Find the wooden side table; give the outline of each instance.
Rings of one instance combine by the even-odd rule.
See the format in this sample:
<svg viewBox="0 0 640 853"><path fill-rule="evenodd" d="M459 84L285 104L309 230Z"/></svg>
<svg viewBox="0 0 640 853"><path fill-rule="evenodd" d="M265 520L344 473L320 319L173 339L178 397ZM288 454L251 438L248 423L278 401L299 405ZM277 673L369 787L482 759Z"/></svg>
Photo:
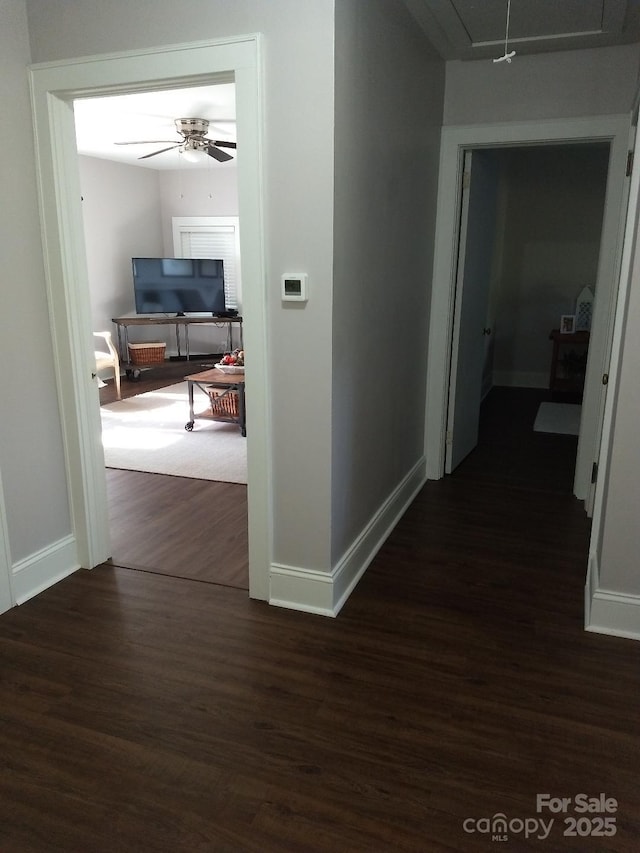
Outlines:
<svg viewBox="0 0 640 853"><path fill-rule="evenodd" d="M194 385L209 396L209 388L221 389L222 393L237 392L237 411L233 411L231 407L227 407L226 413L214 414L212 409L209 413L204 413L199 416L206 419L219 420L237 424L240 428L242 436L246 436L246 422L244 384L244 374L226 374L215 368L188 375L184 377L188 384L189 412L189 421L184 425L187 431L192 431L196 417L194 407Z"/></svg>
<svg viewBox="0 0 640 853"><path fill-rule="evenodd" d="M549 383L549 387L552 392L582 394L585 380L587 356L590 335L589 331L579 331L571 334L561 333L559 329L555 329L550 332L549 338L553 344Z"/></svg>

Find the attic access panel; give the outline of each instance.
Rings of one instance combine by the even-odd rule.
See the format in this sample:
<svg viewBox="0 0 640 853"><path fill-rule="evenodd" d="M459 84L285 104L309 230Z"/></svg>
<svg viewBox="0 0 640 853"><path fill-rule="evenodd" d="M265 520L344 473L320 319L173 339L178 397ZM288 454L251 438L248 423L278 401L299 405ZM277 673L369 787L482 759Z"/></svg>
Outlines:
<svg viewBox="0 0 640 853"><path fill-rule="evenodd" d="M510 39L545 38L598 32L602 31L605 1L600 0L535 0L534 4L520 0L512 0L510 16ZM452 0L452 4L456 11L471 43L494 42L504 37L506 18L506 0Z"/></svg>
<svg viewBox="0 0 640 853"><path fill-rule="evenodd" d="M511 0L510 25L510 39L519 55L548 51L587 48L640 41L640 14L638 5L627 0ZM472 59L491 58L504 45L507 0L404 0L411 12L439 52L445 59Z"/></svg>

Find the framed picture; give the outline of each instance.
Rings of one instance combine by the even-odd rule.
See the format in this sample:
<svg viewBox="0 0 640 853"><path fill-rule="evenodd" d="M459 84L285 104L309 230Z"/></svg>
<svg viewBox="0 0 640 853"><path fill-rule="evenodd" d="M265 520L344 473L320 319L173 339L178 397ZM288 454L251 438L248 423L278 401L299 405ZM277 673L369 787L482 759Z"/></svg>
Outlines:
<svg viewBox="0 0 640 853"><path fill-rule="evenodd" d="M573 315L561 315L560 328L560 334L574 334L575 332L576 317L572 314Z"/></svg>

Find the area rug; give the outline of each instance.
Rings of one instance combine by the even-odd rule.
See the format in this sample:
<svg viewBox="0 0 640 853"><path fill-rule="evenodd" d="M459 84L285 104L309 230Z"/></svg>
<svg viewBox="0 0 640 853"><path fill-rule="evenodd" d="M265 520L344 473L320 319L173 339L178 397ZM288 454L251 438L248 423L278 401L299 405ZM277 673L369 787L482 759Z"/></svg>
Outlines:
<svg viewBox="0 0 640 853"><path fill-rule="evenodd" d="M581 404L574 404L547 402L542 402L540 406L535 420L533 430L539 432L573 435L579 435L581 412Z"/></svg>
<svg viewBox="0 0 640 853"><path fill-rule="evenodd" d="M197 414L207 411L208 397L196 387L194 391L196 418L193 431L184 430L189 419L188 388L186 381L155 390L101 407L102 433L106 467L234 483L247 483L246 441L237 425L198 418Z"/></svg>

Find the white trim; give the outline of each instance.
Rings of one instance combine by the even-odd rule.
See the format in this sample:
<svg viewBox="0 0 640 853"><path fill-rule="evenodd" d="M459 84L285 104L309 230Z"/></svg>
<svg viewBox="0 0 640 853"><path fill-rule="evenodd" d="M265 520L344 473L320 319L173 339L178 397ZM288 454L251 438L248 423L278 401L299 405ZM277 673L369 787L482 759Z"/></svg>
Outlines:
<svg viewBox="0 0 640 853"><path fill-rule="evenodd" d="M422 456L382 505L334 568L334 611L337 615L359 580L426 481L426 469L424 457Z"/></svg>
<svg viewBox="0 0 640 853"><path fill-rule="evenodd" d="M585 586L585 630L591 632L631 639L640 640L640 596L617 593L599 588L599 573L596 556L592 553L590 558L587 579Z"/></svg>
<svg viewBox="0 0 640 853"><path fill-rule="evenodd" d="M271 567L271 578L269 603L272 605L332 617L336 615L333 606L333 573L281 564L273 563Z"/></svg>
<svg viewBox="0 0 640 853"><path fill-rule="evenodd" d="M611 141L611 149L597 287L583 407L583 417L579 442L574 491L579 498L586 498L589 488L592 462L596 457L601 426L602 396L601 378L608 353L615 286L620 259L620 245L629 121L628 114L597 117L488 125L452 126L443 128L441 138L439 180L427 377L425 432L425 454L429 479L439 479L444 474L446 422L454 298L461 155L465 148L576 141Z"/></svg>
<svg viewBox="0 0 640 853"><path fill-rule="evenodd" d="M12 582L16 605L21 604L74 572L80 568L77 559L77 552L75 540L72 536L68 536L38 551L14 565L12 571Z"/></svg>
<svg viewBox="0 0 640 853"><path fill-rule="evenodd" d="M506 371L493 371L492 377L493 385L498 386L528 388L549 389L549 374L540 372Z"/></svg>
<svg viewBox="0 0 640 853"><path fill-rule="evenodd" d="M628 296L640 259L638 252L638 225L640 218L640 156L636 153L633 165L629 193L618 295L612 340L612 351L609 369L609 378L604 408L602 434L598 462L598 474L594 494L590 544L590 551L594 554L600 554L605 521L605 509L609 477L609 472L614 436L614 418L618 400L620 367L626 323Z"/></svg>
<svg viewBox="0 0 640 853"><path fill-rule="evenodd" d="M259 35L244 35L220 40L168 46L36 65L30 69L45 261L60 408L65 447L74 532L81 566L90 568L109 557L107 500L97 393L91 376L93 352L78 168L72 102L79 97L234 81L236 89L236 115L238 138L243 147L242 168L238 169L239 215L243 225L243 264L245 279L243 332L245 343L253 355L245 376L247 392L247 419L252 425L248 449L249 480L248 505L250 596L267 599L271 543L270 508L270 438L269 397L262 177L262 61Z"/></svg>
<svg viewBox="0 0 640 853"><path fill-rule="evenodd" d="M10 551L8 527L6 519L6 505L4 499L4 493L2 485L2 478L0 472L0 613L7 611L16 603L13 594L11 580L11 555Z"/></svg>
<svg viewBox="0 0 640 853"><path fill-rule="evenodd" d="M332 570L327 572L272 563L270 604L332 617L337 616L347 599L391 532L426 481L425 461L422 457L382 505Z"/></svg>

